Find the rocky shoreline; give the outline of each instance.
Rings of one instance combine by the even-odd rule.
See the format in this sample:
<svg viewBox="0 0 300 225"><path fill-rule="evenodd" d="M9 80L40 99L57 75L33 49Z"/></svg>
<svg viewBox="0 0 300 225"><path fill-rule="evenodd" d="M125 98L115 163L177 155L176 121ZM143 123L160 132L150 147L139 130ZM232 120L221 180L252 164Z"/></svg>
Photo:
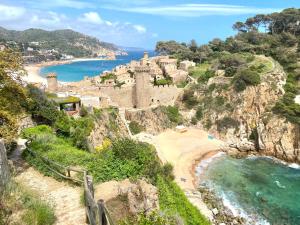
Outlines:
<svg viewBox="0 0 300 225"><path fill-rule="evenodd" d="M241 225L246 223L244 222L246 222L244 218L238 216L234 216L230 209L226 207L223 203L222 199L217 197L215 193L214 193L206 187L202 185L198 187L198 191L201 193L201 197L203 201L212 212L213 214L213 220L214 224L223 225Z"/></svg>

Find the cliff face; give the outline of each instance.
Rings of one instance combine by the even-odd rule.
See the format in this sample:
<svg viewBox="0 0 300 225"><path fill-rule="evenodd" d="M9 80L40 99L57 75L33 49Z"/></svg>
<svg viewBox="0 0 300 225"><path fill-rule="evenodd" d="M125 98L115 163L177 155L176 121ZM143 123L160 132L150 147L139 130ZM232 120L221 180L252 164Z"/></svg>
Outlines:
<svg viewBox="0 0 300 225"><path fill-rule="evenodd" d="M94 128L92 131L89 136L89 140L93 147L101 146L105 138L114 139L116 138L129 137L129 135L126 127L124 123L116 110L111 111L107 110L102 110L100 115L97 116L97 120L96 118L94 124Z"/></svg>
<svg viewBox="0 0 300 225"><path fill-rule="evenodd" d="M285 83L286 75L280 65L273 61L273 70L261 76L261 83L256 86L248 86L243 92L236 92L232 87L226 88L215 88L212 92L199 95L204 103L202 123L208 130L218 138L220 138L228 142L229 146L237 148L241 151L252 151L257 150L263 154L275 156L286 161L296 162L300 162L300 152L299 148L300 144L299 126L291 123L273 113L272 109L276 102L284 93L283 86ZM226 102L219 101L218 105L212 106L215 99L222 99Z"/></svg>
<svg viewBox="0 0 300 225"><path fill-rule="evenodd" d="M158 107L156 108L152 108L140 110L126 110L126 116L125 114L126 120L127 120L136 122L142 126L145 132L155 135L169 128L173 125L164 111L162 107Z"/></svg>

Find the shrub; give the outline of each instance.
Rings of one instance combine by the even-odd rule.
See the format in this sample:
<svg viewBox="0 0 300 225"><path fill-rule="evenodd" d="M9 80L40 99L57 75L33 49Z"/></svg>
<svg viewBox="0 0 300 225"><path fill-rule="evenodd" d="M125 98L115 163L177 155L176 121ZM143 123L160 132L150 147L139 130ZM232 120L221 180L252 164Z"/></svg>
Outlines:
<svg viewBox="0 0 300 225"><path fill-rule="evenodd" d="M215 76L215 71L211 70L206 70L206 72L200 76L199 75L198 82L201 83L206 83L210 78Z"/></svg>
<svg viewBox="0 0 300 225"><path fill-rule="evenodd" d="M111 147L112 143L110 139L109 138L105 138L103 141L101 146L97 146L95 149L96 152L99 153L104 152L104 151L109 149Z"/></svg>
<svg viewBox="0 0 300 225"><path fill-rule="evenodd" d="M191 225L199 224L203 225L210 224L208 220L204 217L196 207L189 202L184 193L176 183L167 179L158 176L157 186L159 191L159 200L160 208L170 215L174 215L177 214L181 217L184 222L184 224Z"/></svg>
<svg viewBox="0 0 300 225"><path fill-rule="evenodd" d="M235 90L239 92L240 91L242 91L246 89L246 86L251 85L258 85L260 82L260 76L257 72L250 69L242 69L244 70L240 70L236 76L235 76L233 81L234 83Z"/></svg>
<svg viewBox="0 0 300 225"><path fill-rule="evenodd" d="M166 106L168 107L164 107L164 111L171 122L178 124L182 122L182 117L180 113L179 114L179 110L178 107L174 106Z"/></svg>
<svg viewBox="0 0 300 225"><path fill-rule="evenodd" d="M129 124L129 127L132 134L134 134L134 135L139 133L143 131L144 129L139 123L135 121L131 121Z"/></svg>
<svg viewBox="0 0 300 225"><path fill-rule="evenodd" d="M195 116L191 118L191 124L196 125L198 122L198 120Z"/></svg>
<svg viewBox="0 0 300 225"><path fill-rule="evenodd" d="M222 107L225 103L225 98L222 96L217 96L215 99L215 104L220 107L221 105Z"/></svg>
<svg viewBox="0 0 300 225"><path fill-rule="evenodd" d="M41 199L36 193L32 193L24 187L18 184L13 181L11 181L6 187L4 191L0 195L0 200L1 204L0 211L0 224L7 224L7 221L10 221L10 215L20 213L20 217L14 217L14 224L37 225L52 225L56 220L53 207Z"/></svg>
<svg viewBox="0 0 300 225"><path fill-rule="evenodd" d="M220 120L217 120L216 122L217 126L217 130L220 132L225 130L229 128L238 128L239 124L240 123L236 120L230 117L225 117Z"/></svg>
<svg viewBox="0 0 300 225"><path fill-rule="evenodd" d="M196 112L195 116L197 120L198 120L202 119L203 115L203 108L200 106L199 106L196 111Z"/></svg>
<svg viewBox="0 0 300 225"><path fill-rule="evenodd" d="M234 76L237 71L237 69L233 67L227 67L225 70L225 77L230 77Z"/></svg>
<svg viewBox="0 0 300 225"><path fill-rule="evenodd" d="M194 96L194 92L191 90L185 90L183 96L182 100L187 108L190 109L194 107L194 106L198 104L198 101L196 96Z"/></svg>

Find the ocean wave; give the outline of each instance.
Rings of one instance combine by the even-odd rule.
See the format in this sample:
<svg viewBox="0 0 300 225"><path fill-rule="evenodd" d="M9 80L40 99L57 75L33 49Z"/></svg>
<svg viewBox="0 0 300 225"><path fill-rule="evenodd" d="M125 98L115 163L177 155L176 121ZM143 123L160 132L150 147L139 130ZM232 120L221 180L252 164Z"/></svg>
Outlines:
<svg viewBox="0 0 300 225"><path fill-rule="evenodd" d="M210 163L217 158L218 158L226 154L227 153L221 152L216 153L218 154L213 155L213 156L203 160L202 159L198 165L197 164L196 171L196 175L199 176L203 173Z"/></svg>
<svg viewBox="0 0 300 225"><path fill-rule="evenodd" d="M246 157L248 158L246 159L254 160L263 158L268 159L269 159L275 162L289 167L295 169L300 169L300 165L296 163L288 163L284 161L274 157L270 156L260 156L254 155L250 155Z"/></svg>
<svg viewBox="0 0 300 225"><path fill-rule="evenodd" d="M282 185L277 179L274 183L280 188L285 189L286 187L287 186Z"/></svg>
<svg viewBox="0 0 300 225"><path fill-rule="evenodd" d="M226 208L230 210L235 217L241 217L245 219L246 223L246 225L251 225L255 224L264 225L270 225L270 223L265 219L255 213L250 213L252 214L247 213L237 202L232 199L227 195L223 192L220 193L220 194L223 204ZM257 195L261 194L258 191Z"/></svg>

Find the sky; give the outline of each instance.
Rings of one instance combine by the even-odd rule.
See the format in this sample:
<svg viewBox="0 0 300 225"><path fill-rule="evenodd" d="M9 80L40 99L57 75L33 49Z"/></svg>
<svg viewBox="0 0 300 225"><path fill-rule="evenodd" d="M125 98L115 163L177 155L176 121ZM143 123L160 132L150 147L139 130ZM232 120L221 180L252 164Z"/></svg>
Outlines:
<svg viewBox="0 0 300 225"><path fill-rule="evenodd" d="M175 40L181 42L188 42L192 39L196 40L198 44L204 44L217 37L223 39L236 33L232 29L232 25L237 21L245 21L245 19L256 14L263 13L269 13L292 7L300 8L300 0L0 0L0 26L8 29L21 30L32 28L39 28L47 30L66 29L72 29L79 32L96 37L100 40L113 43L120 46L133 47L141 47L145 49L154 49L157 41Z"/></svg>

